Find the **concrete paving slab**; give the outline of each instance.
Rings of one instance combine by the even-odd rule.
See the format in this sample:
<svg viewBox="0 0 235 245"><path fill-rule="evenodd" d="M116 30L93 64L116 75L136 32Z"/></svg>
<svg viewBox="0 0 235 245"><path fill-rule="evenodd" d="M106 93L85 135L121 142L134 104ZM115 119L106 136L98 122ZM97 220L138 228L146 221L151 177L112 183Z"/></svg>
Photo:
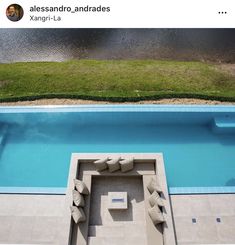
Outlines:
<svg viewBox="0 0 235 245"><path fill-rule="evenodd" d="M19 243L32 244L44 243L48 244L58 244L58 232L61 226L63 216L63 212L65 203L65 195L36 195L6 194L0 194L0 244L6 243L7 244Z"/></svg>
<svg viewBox="0 0 235 245"><path fill-rule="evenodd" d="M235 194L206 194L204 195L170 195L173 213L173 217L175 225L176 235L177 241L179 245L200 244L235 244ZM196 219L196 223L191 222L194 217ZM216 221L219 217L220 222Z"/></svg>

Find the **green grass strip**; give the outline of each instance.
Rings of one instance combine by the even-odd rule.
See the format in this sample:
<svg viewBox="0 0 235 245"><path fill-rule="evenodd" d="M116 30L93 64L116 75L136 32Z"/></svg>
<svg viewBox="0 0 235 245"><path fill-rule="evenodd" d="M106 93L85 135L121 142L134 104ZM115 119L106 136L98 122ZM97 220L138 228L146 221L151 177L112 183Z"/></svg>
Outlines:
<svg viewBox="0 0 235 245"><path fill-rule="evenodd" d="M75 60L64 62L27 62L7 64L0 64L0 101L7 101L30 100L45 98L70 98L115 101L136 101L148 99L175 98L190 98L213 99L224 101L235 101L235 77L231 74L223 70L216 65L198 62L163 61L149 60Z"/></svg>

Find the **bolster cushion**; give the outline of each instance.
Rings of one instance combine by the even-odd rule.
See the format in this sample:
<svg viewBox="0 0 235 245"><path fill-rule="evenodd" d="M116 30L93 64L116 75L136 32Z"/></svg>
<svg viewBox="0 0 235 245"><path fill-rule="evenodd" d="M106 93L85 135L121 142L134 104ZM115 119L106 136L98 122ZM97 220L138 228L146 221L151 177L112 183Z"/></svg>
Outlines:
<svg viewBox="0 0 235 245"><path fill-rule="evenodd" d="M158 206L159 205L156 205L148 209L148 212L151 219L155 225L156 225L165 221L162 213Z"/></svg>
<svg viewBox="0 0 235 245"><path fill-rule="evenodd" d="M76 179L74 179L74 184L77 191L82 194L88 195L89 193L89 191L87 187L83 181Z"/></svg>
<svg viewBox="0 0 235 245"><path fill-rule="evenodd" d="M162 207L164 206L163 201L157 192L158 191L152 191L154 192L150 195L149 200L149 202L152 207L155 205L157 205L161 207Z"/></svg>
<svg viewBox="0 0 235 245"><path fill-rule="evenodd" d="M120 169L120 165L119 162L121 158L119 156L118 158L114 158L108 161L107 162L108 167L109 171L109 172L113 172L118 170Z"/></svg>
<svg viewBox="0 0 235 245"><path fill-rule="evenodd" d="M102 171L106 169L107 169L108 166L107 165L108 158L105 158L101 159L94 161L94 165L95 165L97 171Z"/></svg>
<svg viewBox="0 0 235 245"><path fill-rule="evenodd" d="M84 213L83 209L75 206L71 206L70 208L71 212L71 215L73 219L76 224L82 222L84 222L86 219L85 213Z"/></svg>
<svg viewBox="0 0 235 245"><path fill-rule="evenodd" d="M126 172L132 170L134 166L134 158L130 158L122 160L118 163L120 163L121 170L122 172Z"/></svg>
<svg viewBox="0 0 235 245"><path fill-rule="evenodd" d="M83 195L78 192L79 191L73 190L73 201L76 206L84 207L85 204Z"/></svg>
<svg viewBox="0 0 235 245"><path fill-rule="evenodd" d="M152 177L149 182L147 186L147 188L151 194L152 193L155 191L158 191L156 192L161 193L162 191L162 189L159 183L158 179Z"/></svg>

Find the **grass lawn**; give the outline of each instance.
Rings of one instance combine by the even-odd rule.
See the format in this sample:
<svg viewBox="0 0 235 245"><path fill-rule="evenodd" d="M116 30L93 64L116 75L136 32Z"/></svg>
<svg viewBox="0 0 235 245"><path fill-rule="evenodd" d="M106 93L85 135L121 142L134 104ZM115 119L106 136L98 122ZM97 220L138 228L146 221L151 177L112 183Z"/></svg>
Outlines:
<svg viewBox="0 0 235 245"><path fill-rule="evenodd" d="M79 98L115 100L133 100L176 97L185 97L227 100L235 101L235 76L223 70L215 65L198 62L165 61L147 60L125 60L119 61L81 60L63 62L40 62L0 64L0 101L9 101L39 98L54 98L58 97L69 98Z"/></svg>

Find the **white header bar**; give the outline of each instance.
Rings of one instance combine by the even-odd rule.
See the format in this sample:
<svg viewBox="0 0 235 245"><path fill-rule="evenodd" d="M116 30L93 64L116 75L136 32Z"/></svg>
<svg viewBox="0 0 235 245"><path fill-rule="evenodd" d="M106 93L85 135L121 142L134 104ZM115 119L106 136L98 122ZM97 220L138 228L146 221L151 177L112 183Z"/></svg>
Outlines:
<svg viewBox="0 0 235 245"><path fill-rule="evenodd" d="M235 28L235 0L75 0L62 0L39 0L0 0L0 28ZM17 21L11 21L6 17L7 7L12 4L18 4L23 7L24 14L21 20Z"/></svg>

